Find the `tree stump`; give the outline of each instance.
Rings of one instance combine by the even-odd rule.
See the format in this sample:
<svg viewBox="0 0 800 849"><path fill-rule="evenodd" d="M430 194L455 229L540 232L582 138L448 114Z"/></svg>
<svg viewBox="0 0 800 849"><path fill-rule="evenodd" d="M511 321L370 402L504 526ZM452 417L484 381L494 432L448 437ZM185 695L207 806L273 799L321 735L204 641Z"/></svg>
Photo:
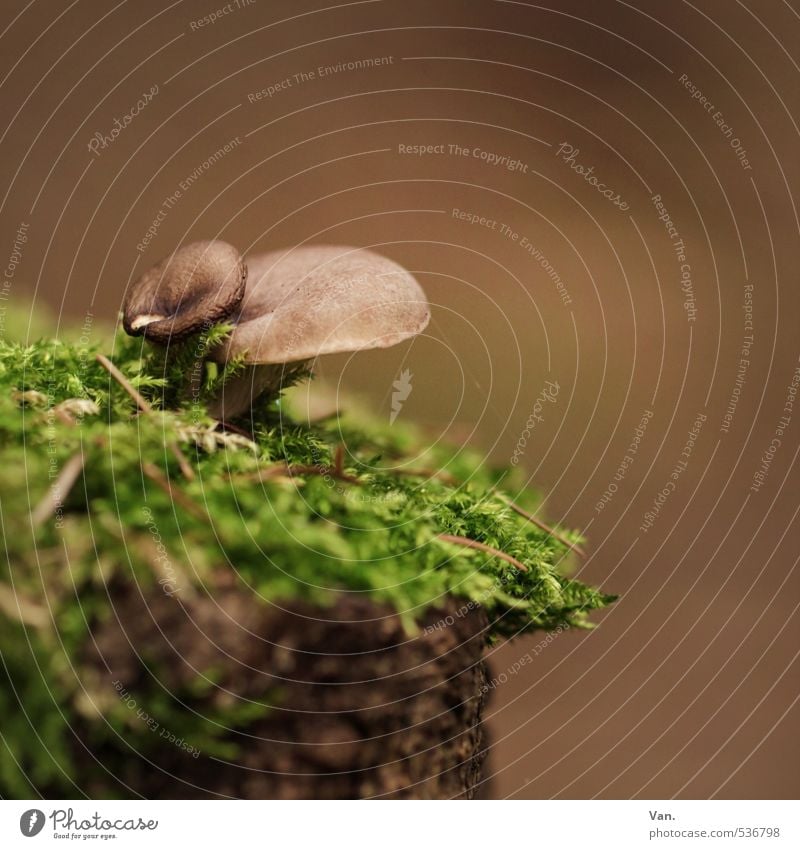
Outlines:
<svg viewBox="0 0 800 849"><path fill-rule="evenodd" d="M280 607L256 600L233 587L182 599L155 592L144 594L129 588L113 600L115 616L96 626L85 658L103 686L121 688L148 712L147 693L162 688L165 693L186 692L204 671L214 670L214 682L202 696L216 707L266 701L273 707L245 727L226 731L224 739L237 744L236 756L224 759L201 750L195 757L169 738L180 736L191 745L191 733L171 728L157 746L132 720L131 733L93 746L88 726L77 752L91 778L86 790L94 796L129 795L156 798L224 797L270 799L417 798L470 798L476 793L487 748L481 720L486 696L485 616L480 609L467 610L454 598L424 615L416 635L410 636L396 613L358 594L342 594L331 608L301 603ZM197 698L186 706L187 728L206 703Z"/></svg>

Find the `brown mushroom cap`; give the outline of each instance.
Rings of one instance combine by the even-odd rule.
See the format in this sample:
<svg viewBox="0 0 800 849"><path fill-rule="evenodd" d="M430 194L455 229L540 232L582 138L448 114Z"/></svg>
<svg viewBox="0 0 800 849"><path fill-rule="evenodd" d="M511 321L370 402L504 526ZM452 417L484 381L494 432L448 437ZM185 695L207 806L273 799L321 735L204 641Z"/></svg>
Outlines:
<svg viewBox="0 0 800 849"><path fill-rule="evenodd" d="M255 255L247 259L249 271L245 294L234 330L228 341L212 355L221 362L244 352L248 364L276 364L308 360L323 354L389 347L421 332L428 324L430 312L425 294L412 275L396 263L369 250L342 246L315 246Z"/></svg>
<svg viewBox="0 0 800 849"><path fill-rule="evenodd" d="M180 339L226 319L238 308L244 294L247 269L237 249L223 240L197 241L183 246L146 272L128 289L123 304L123 325L127 333L134 336L143 335L151 341L163 344Z"/></svg>

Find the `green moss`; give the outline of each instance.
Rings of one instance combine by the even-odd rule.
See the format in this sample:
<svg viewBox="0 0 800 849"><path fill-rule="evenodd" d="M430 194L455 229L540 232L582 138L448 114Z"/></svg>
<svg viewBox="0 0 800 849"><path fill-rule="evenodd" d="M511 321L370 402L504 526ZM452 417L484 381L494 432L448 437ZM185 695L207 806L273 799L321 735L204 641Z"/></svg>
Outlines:
<svg viewBox="0 0 800 849"><path fill-rule="evenodd" d="M140 413L130 395L96 360L97 349L48 339L27 347L0 340L0 465L3 475L0 515L4 549L0 570L0 711L3 721L0 755L0 792L28 796L44 785L71 790L69 723L85 699L81 654L92 624L109 615L107 588L111 580L175 589L187 581L213 593L214 574L229 569L245 591L272 601L305 599L325 606L338 590L359 591L398 610L412 632L422 613L450 594L482 604L492 622L490 638L509 637L532 628L588 627L587 614L614 599L569 577L570 546L511 511L501 487L514 479L503 470L486 467L472 451L442 444L426 452L425 468L409 475L409 457L424 440L412 428L378 426L361 416L308 425L288 419L280 399L258 404L253 420L238 423L254 430L254 439L221 430L205 415L203 404L241 364L222 369L196 362L201 339L166 353L118 336L105 353L153 406L151 414ZM215 717L207 713L191 725L182 706L152 693L146 709L163 727L180 727L206 750L229 754L226 742L216 739ZM130 711L117 701L107 706L96 735L132 728ZM466 537L501 551L526 565L526 572L497 556L440 539L441 534ZM246 726L264 706L238 718L225 711L224 723ZM340 444L345 448L339 474L332 472ZM521 496L528 507L536 504L535 493ZM559 535L576 544L579 537L565 530ZM64 478L70 468L78 472L71 483ZM227 331L215 327L211 343ZM200 704L200 691L186 695Z"/></svg>

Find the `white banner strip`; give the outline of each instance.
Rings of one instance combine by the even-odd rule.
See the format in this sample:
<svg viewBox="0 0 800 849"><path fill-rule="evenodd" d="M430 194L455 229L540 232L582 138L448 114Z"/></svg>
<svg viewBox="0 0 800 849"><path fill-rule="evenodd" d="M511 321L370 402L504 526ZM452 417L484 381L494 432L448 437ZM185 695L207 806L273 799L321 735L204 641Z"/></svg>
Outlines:
<svg viewBox="0 0 800 849"><path fill-rule="evenodd" d="M793 847L800 846L797 801L483 801L445 807L447 802L411 801L401 805L390 801L359 802L195 801L0 801L0 847L50 845L54 840L74 843L92 841L124 846L182 849L263 846L317 846L321 849L371 847L398 849L466 841L471 846L496 847L511 840L515 846L608 847L623 849L630 847Z"/></svg>

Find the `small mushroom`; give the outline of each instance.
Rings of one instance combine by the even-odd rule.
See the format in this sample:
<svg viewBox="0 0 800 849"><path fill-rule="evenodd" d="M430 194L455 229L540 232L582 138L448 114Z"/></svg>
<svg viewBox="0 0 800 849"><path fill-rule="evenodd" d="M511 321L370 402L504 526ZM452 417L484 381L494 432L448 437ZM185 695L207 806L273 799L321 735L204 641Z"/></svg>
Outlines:
<svg viewBox="0 0 800 849"><path fill-rule="evenodd" d="M238 307L244 295L247 269L237 249L223 240L197 241L183 246L146 272L128 289L123 304L123 327L132 336L143 335L149 340L161 344L176 341L205 329L228 318Z"/></svg>
<svg viewBox="0 0 800 849"><path fill-rule="evenodd" d="M388 347L419 334L428 324L430 312L425 294L412 275L396 263L367 249L338 246L315 246L256 255L248 258L249 273L244 297L231 336L210 356L221 363L242 354L248 367L245 372L225 384L220 396L208 411L216 418L232 418L250 409L253 400L265 391L277 391L288 373L295 373L319 355Z"/></svg>

